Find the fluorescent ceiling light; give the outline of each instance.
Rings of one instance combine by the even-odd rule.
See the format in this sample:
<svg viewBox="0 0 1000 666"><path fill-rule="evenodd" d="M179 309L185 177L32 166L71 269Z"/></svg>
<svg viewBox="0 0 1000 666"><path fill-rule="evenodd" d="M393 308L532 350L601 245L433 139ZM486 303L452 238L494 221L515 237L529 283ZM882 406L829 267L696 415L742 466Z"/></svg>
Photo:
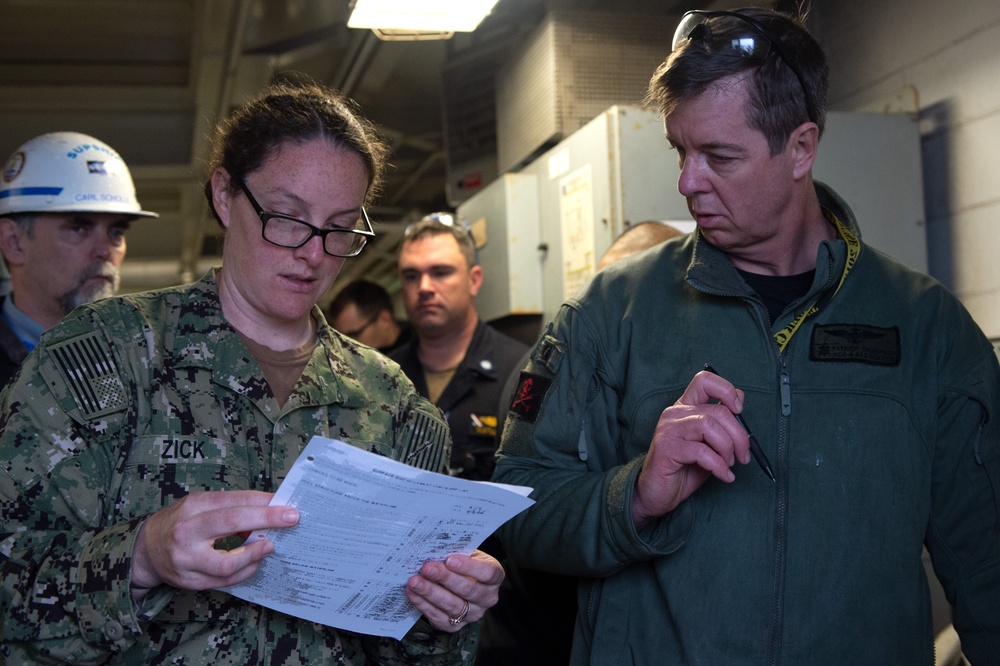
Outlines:
<svg viewBox="0 0 1000 666"><path fill-rule="evenodd" d="M499 0L354 0L352 12L347 24L350 28L363 28L436 32L473 32L479 24L492 10Z"/></svg>

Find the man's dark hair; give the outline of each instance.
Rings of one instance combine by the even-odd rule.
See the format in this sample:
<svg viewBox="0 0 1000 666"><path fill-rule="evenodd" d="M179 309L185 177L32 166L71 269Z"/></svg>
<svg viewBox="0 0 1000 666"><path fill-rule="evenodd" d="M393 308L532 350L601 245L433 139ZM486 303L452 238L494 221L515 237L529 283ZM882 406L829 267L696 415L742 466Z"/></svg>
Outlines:
<svg viewBox="0 0 1000 666"><path fill-rule="evenodd" d="M340 290L327 309L327 315L330 320L335 319L348 305L353 303L361 316L366 319L374 317L383 310L393 311L393 305L389 292L378 284L365 280L355 280L350 283Z"/></svg>
<svg viewBox="0 0 1000 666"><path fill-rule="evenodd" d="M478 264L478 255L475 240L468 225L457 221L453 215L442 213L434 213L424 217L405 228L402 246L423 238L447 234L454 237L470 269Z"/></svg>
<svg viewBox="0 0 1000 666"><path fill-rule="evenodd" d="M753 29L751 24L732 14L743 15L763 25L773 37L779 39L784 51L793 59L802 76L802 82L774 47L764 60L709 52L698 39L692 39L675 49L657 69L650 82L646 98L648 104L656 106L666 118L680 103L700 95L722 78L743 74L749 75L749 104L746 111L747 125L765 134L772 155L777 155L783 150L792 131L810 120L808 93L814 115L813 119L822 135L825 124L828 68L823 50L804 26L804 16L795 17L776 11L758 8L745 8L730 12L722 12L708 19L707 25L714 39L721 39L730 34L737 36Z"/></svg>

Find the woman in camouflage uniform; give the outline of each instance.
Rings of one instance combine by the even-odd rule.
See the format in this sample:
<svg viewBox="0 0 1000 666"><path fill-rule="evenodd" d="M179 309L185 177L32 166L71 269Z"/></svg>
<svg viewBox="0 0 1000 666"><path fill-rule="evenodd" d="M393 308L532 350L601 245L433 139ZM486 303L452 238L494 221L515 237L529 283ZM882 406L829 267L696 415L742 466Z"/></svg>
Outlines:
<svg viewBox="0 0 1000 666"><path fill-rule="evenodd" d="M322 434L413 464L410 452L420 446L419 466L443 472L451 444L439 412L417 394L395 364L330 329L315 303L331 285L346 258L358 254L372 233L362 207L378 188L386 150L371 128L340 95L313 85L281 85L264 92L220 124L205 190L213 212L225 231L223 265L192 285L100 301L80 309L45 335L16 380L0 397L0 501L3 511L0 526L0 652L9 664L52 662L134 664L464 664L473 659L478 620L495 601L503 570L484 552L427 563L406 583L405 594L423 616L402 641L356 634L306 622L215 590L249 578L274 548L268 540L242 545L238 533L294 526L300 518L296 510L267 504L309 438Z"/></svg>

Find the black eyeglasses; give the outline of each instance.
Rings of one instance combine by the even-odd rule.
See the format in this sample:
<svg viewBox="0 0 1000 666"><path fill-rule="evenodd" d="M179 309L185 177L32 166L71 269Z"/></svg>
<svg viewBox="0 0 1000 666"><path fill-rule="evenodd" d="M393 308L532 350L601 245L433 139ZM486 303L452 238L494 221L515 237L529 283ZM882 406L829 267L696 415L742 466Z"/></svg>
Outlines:
<svg viewBox="0 0 1000 666"><path fill-rule="evenodd" d="M321 237L325 254L338 257L353 257L359 255L370 238L375 237L370 221L364 208L361 209L361 216L355 223L354 228L339 228L321 229L295 217L265 211L258 203L241 179L236 180L262 223L262 237L267 241L280 247L297 248L306 244L315 236Z"/></svg>
<svg viewBox="0 0 1000 666"><path fill-rule="evenodd" d="M373 324L378 318L382 311L380 310L368 318L361 326L349 331L340 331L345 335L351 338L356 338Z"/></svg>
<svg viewBox="0 0 1000 666"><path fill-rule="evenodd" d="M817 124L818 116L815 103L806 85L801 71L790 54L777 37L773 35L763 23L738 12L693 10L684 14L675 32L672 43L672 51L676 50L686 41L700 42L708 53L764 61L773 49L795 75L801 86L809 120ZM722 35L714 35L708 23L712 19L718 17L733 17L750 26L756 33L741 33L729 25Z"/></svg>

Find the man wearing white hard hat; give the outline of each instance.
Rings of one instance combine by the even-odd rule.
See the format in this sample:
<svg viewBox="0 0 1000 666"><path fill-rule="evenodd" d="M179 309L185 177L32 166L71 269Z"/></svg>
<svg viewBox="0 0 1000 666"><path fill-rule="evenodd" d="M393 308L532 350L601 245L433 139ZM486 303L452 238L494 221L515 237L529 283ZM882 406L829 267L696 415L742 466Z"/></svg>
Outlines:
<svg viewBox="0 0 1000 666"><path fill-rule="evenodd" d="M125 233L134 218L158 216L142 209L136 198L134 185L128 168L115 150L97 138L76 132L54 132L35 137L18 148L7 161L0 180L0 249L10 276L11 292L0 300L0 386L5 385L43 333L80 304L116 294L119 282L119 269L126 253Z"/></svg>

